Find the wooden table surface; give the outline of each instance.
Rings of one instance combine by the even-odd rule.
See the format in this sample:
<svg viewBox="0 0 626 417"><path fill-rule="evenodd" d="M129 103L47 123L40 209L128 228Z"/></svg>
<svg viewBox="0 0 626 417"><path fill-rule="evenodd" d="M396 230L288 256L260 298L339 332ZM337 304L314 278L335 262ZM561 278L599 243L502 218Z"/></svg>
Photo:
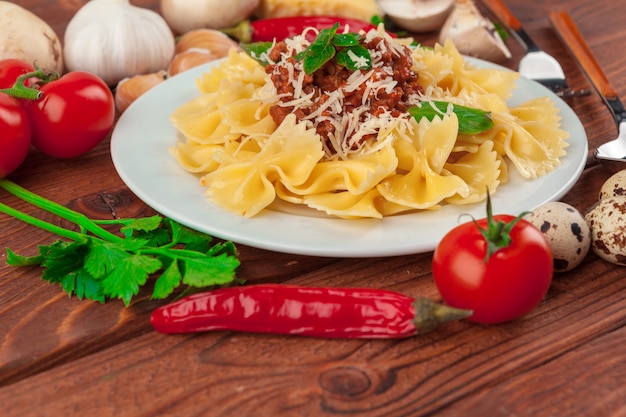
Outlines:
<svg viewBox="0 0 626 417"><path fill-rule="evenodd" d="M127 308L119 301L100 304L67 297L58 287L40 280L41 269L7 267L4 250L0 256L0 415L5 416L329 416L333 415L388 416L626 416L626 270L601 260L591 253L575 271L557 275L544 302L524 318L498 326L482 326L463 321L449 324L433 332L405 340L331 340L222 332L198 335L165 336L152 331L148 315L159 303L144 296ZM439 299L431 277L431 253L373 259L320 258L276 253L239 245L242 268L239 276L251 282L280 282L316 286L380 287ZM11 179L39 194L94 217L109 218L113 208L121 218L152 214L151 209L133 195L115 172L106 141L91 152L76 160L54 160L33 152ZM538 44L561 61L571 86L584 89L591 86L552 30L546 15L549 10L569 10L620 95L626 96L626 9L608 0L505 0ZM591 149L617 135L614 121L598 96L594 94L568 101L585 126ZM0 245L22 254L36 254L37 245L52 243L53 236L0 214ZM15 1L45 19L62 38L66 24L84 0L19 0ZM563 200L584 212L595 202L599 188L610 173L598 165L589 166ZM42 214L0 191L0 200L37 215ZM508 42L514 56L507 65L515 69L522 50L512 37ZM157 0L135 0L134 4L159 10ZM432 35L417 38L427 45L434 41Z"/></svg>

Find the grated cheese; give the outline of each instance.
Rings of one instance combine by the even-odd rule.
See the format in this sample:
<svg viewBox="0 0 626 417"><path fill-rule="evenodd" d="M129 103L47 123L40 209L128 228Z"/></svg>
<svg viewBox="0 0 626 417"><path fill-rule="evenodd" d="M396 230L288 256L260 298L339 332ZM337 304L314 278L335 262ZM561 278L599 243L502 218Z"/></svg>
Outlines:
<svg viewBox="0 0 626 417"><path fill-rule="evenodd" d="M359 69L352 72L345 82L334 91L325 91L317 95L312 92L306 93L304 88L306 75L303 69L303 61L294 59L295 55L305 50L311 43L305 38L308 32L318 33L317 29L310 28L301 35L285 40L285 49L277 62L272 62L267 54L265 61L275 65L272 74L277 77L286 76L287 80L280 80L293 88L293 95L278 94L276 88L264 88L262 101L290 109L293 113L301 109L305 115L300 119L318 127L323 124L332 126L324 143L324 150L328 159L348 159L351 155L375 152L385 145L370 138L380 136L379 131L388 131L389 126L395 126L410 117L407 112L399 118L394 116L386 109L377 109L377 115L372 114L372 99L378 99L382 93L390 95L398 85L398 81L393 78L394 70L384 59L390 52L397 56L410 53L401 45L397 43L383 30L372 30L363 34L364 44L376 46L369 49L371 62L367 58L358 56L350 50L348 54L358 68L366 68L371 65L370 70ZM360 105L348 110L344 105L346 97L356 92L363 93ZM421 97L415 94L409 97L408 102L414 104L421 102ZM391 135L385 135L388 141ZM273 85L271 78L268 82Z"/></svg>

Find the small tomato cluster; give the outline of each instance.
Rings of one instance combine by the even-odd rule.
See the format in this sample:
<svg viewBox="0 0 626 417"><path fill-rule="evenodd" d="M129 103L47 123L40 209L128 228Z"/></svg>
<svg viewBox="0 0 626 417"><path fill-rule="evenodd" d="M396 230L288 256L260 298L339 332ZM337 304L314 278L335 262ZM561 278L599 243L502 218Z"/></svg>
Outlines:
<svg viewBox="0 0 626 417"><path fill-rule="evenodd" d="M6 177L20 166L25 159L31 146L45 154L57 158L74 158L85 154L106 138L112 129L115 118L114 96L108 86L96 75L81 71L74 71L61 76L56 73L38 69L29 63L18 59L5 59L0 62L0 139L0 178Z"/></svg>

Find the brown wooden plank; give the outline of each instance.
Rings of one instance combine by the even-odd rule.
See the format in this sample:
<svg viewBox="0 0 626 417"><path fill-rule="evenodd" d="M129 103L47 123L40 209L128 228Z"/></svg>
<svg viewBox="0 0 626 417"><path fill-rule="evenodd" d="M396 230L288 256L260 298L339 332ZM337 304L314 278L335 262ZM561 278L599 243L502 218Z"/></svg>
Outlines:
<svg viewBox="0 0 626 417"><path fill-rule="evenodd" d="M289 410L298 415L329 415L348 412L365 416L426 415L456 403L465 404L468 398L482 395L530 372L539 372L542 367L579 348L598 338L605 337L625 323L626 287L622 269L591 259L580 275L602 273L584 286L583 278L557 280L544 304L521 320L501 326L481 326L463 322L453 323L435 332L403 341L341 341L219 332L194 336L165 336L149 333L0 389L0 400L9 416L23 415L43 405L50 416L69 408L84 412L99 409L120 415L147 415L167 411L168 415L271 415ZM407 292L428 293L431 285L428 274L417 278L409 268L407 277L394 287ZM329 279L342 279L357 266L346 261L337 272L338 276L315 272L297 280L313 285L325 285ZM357 284L382 277L375 267L359 265L353 275L361 277ZM390 272L393 277L410 265L403 265ZM111 403L111 399L123 392L124 396Z"/></svg>
<svg viewBox="0 0 626 417"><path fill-rule="evenodd" d="M17 269L4 265L4 252L0 254L0 403L2 416L73 416L78 415L167 416L319 416L345 414L368 416L442 415L447 416L535 416L554 415L591 416L624 415L626 361L623 346L626 300L625 269L601 261L591 253L579 269L557 276L545 302L523 319L499 326L480 326L465 322L452 323L432 333L401 341L328 340L219 332L205 335L163 336L150 331L149 313L158 303L148 300L147 293L128 309L116 301L104 305L68 298L56 287L41 281L39 269ZM304 285L380 287L438 298L430 273L430 254L374 259L331 259L281 254L241 246L242 278L256 282L287 282ZM113 169L106 140L91 153L74 160L54 160L33 152L11 179L57 202L95 217L148 215L154 212L129 192ZM626 56L617 49L626 37L626 10L607 0L505 0L539 46L560 59L572 86L589 89L590 85L549 26L547 10L568 9L619 94L625 96ZM600 99L594 94L568 102L584 124L592 148L616 135L615 124ZM20 253L35 254L38 245L51 243L52 236L0 215L0 250L8 246ZM70 18L85 1L20 0L16 1L46 19L61 37ZM599 166L590 167L563 200L584 212L595 200L600 186L609 174ZM0 191L0 200L37 215L51 218ZM158 0L132 0L134 4L158 10ZM508 64L514 68L522 50L509 39L515 57ZM428 45L436 38L431 34L419 39Z"/></svg>

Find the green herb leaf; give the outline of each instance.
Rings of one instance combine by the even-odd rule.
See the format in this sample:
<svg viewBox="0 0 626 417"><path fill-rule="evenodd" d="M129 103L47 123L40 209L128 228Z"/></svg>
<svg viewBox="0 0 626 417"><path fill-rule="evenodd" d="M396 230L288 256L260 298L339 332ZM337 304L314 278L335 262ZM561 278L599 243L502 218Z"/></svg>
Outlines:
<svg viewBox="0 0 626 417"><path fill-rule="evenodd" d="M255 42L253 43L241 43L240 45L243 51L251 57L262 65L265 66L269 64L267 61L262 58L263 54L268 52L272 48L273 44L272 42Z"/></svg>
<svg viewBox="0 0 626 417"><path fill-rule="evenodd" d="M105 296L99 281L94 278L84 269L81 269L77 271L66 275L60 281L61 286L70 296L74 294L80 299L87 299L103 303L105 303Z"/></svg>
<svg viewBox="0 0 626 417"><path fill-rule="evenodd" d="M41 266L45 268L42 274L42 279L52 283L59 283L66 275L74 273L82 269L84 264L84 261L89 251L89 248L86 242L66 242L58 240L49 246L40 246L40 252L43 258Z"/></svg>
<svg viewBox="0 0 626 417"><path fill-rule="evenodd" d="M334 37L340 25L339 23L336 23L330 28L321 29L317 36L312 45L318 44L325 45L329 45Z"/></svg>
<svg viewBox="0 0 626 417"><path fill-rule="evenodd" d="M115 267L102 281L102 285L105 295L111 298L119 298L128 306L133 296L138 294L140 286L145 284L150 274L154 273L159 270L162 266L161 262L153 257L137 254L130 254L119 260Z"/></svg>
<svg viewBox="0 0 626 417"><path fill-rule="evenodd" d="M336 46L342 47L346 47L359 45L362 36L356 33L346 33L344 34L335 34L332 39L332 44Z"/></svg>
<svg viewBox="0 0 626 417"><path fill-rule="evenodd" d="M336 57L337 63L353 71L371 68L371 53L364 46L360 45L344 48L338 52Z"/></svg>
<svg viewBox="0 0 626 417"><path fill-rule="evenodd" d="M19 255L12 251L12 250L8 248L6 249L7 255L6 263L13 266L21 266L19 267L38 265L42 262L43 258L41 255L28 257Z"/></svg>
<svg viewBox="0 0 626 417"><path fill-rule="evenodd" d="M94 241L91 242L90 250L84 260L84 267L88 273L97 279L103 278L116 268L128 254L124 249L120 248L113 244L106 242Z"/></svg>
<svg viewBox="0 0 626 417"><path fill-rule="evenodd" d="M156 230L160 226L162 221L162 217L158 215L153 216L134 220L133 221L120 228L120 230L124 235L128 237L133 235L133 232L140 231L150 232Z"/></svg>
<svg viewBox="0 0 626 417"><path fill-rule="evenodd" d="M59 240L47 246L39 246L39 256L20 256L7 248L7 262L14 266L27 266L38 265L43 268L42 279L59 285L67 294L104 303L108 299L120 298L127 307L152 276L156 278L152 298L166 298L182 285L198 290L237 282L236 274L239 264L236 247L231 241L213 245L211 236L192 230L170 219L154 216L138 219L91 220L83 215L32 193L5 179L0 179L0 186L21 199L75 224L81 232L76 232L33 217L0 203L0 211L27 223L63 237L70 241ZM120 225L121 237L102 228L99 224Z"/></svg>
<svg viewBox="0 0 626 417"><path fill-rule="evenodd" d="M306 74L312 74L319 69L325 64L337 56L337 63L351 70L367 69L371 68L371 56L368 50L363 46L359 44L361 36L355 33L350 33L336 34L340 23L336 23L331 29L322 29L314 41L302 52L297 55L296 58L303 61L303 68Z"/></svg>
<svg viewBox="0 0 626 417"><path fill-rule="evenodd" d="M312 74L335 57L336 49L331 44L315 44L310 45L304 53L303 60L303 68L306 74Z"/></svg>
<svg viewBox="0 0 626 417"><path fill-rule="evenodd" d="M162 299L166 298L172 294L175 289L181 284L182 280L182 275L179 268L177 260L173 262L171 262L162 275L156 280L155 285L153 292L153 298L158 299Z"/></svg>
<svg viewBox="0 0 626 417"><path fill-rule="evenodd" d="M453 105L447 102L433 101L421 103L408 109L408 112L419 122L422 118L426 118L431 122L436 116L440 117L448 112L450 107L457 116L459 123L459 133L466 134L479 134L492 128L494 124L490 114L490 112L459 105Z"/></svg>
<svg viewBox="0 0 626 417"><path fill-rule="evenodd" d="M371 17L370 22L372 25L377 26L381 23L385 24L385 19L379 15L375 15Z"/></svg>
<svg viewBox="0 0 626 417"><path fill-rule="evenodd" d="M505 41L509 38L509 33L506 28L501 25L500 23L496 22L492 22L494 25L495 30L502 40Z"/></svg>

